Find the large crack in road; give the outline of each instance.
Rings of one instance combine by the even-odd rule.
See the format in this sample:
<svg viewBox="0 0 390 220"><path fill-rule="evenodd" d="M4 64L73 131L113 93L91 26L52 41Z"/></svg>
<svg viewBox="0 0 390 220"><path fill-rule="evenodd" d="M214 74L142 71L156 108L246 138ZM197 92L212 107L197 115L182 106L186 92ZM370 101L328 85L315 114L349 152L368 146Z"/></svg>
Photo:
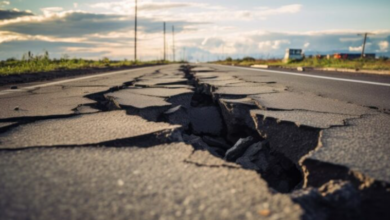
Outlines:
<svg viewBox="0 0 390 220"><path fill-rule="evenodd" d="M246 170L256 171L258 180L265 180L273 197L264 192L263 186L254 184L253 174L249 175L252 182L249 187L247 181L237 180L237 183L246 183L231 189L241 191L248 187L263 192L257 199L263 200L267 196L269 202L256 207L258 213L254 217L249 211L244 215L227 215L230 211L221 211L216 215L205 212L198 216L203 216L227 219L240 216L247 219L265 218L282 219L299 217L305 219L387 219L390 213L385 206L390 203L389 178L380 173L381 165L370 170L371 160L361 161L363 167L357 166L353 158L329 153L329 148L336 148L345 154L347 144L336 138L342 133L348 138L355 139L356 130L361 130L373 123L379 124L388 122L390 117L372 109L308 94L301 94L290 91L284 86L259 76L238 76L234 73L220 72L210 68L182 66L180 70L159 70L151 74L141 75L121 85L108 88L104 86L89 87L79 83L80 90L77 94L84 93L85 89L92 91L96 88L97 92L89 92L79 100L70 100L73 96L63 98L71 103L64 108L58 110L58 115L51 115L44 110L23 113L21 118L19 112L5 113L4 118L0 120L0 154L24 151L30 153L42 149L54 150L99 147L140 147L169 149L173 142L177 151L188 150L185 146L192 145L192 150L180 156L180 161L188 170L190 165L200 169L209 177L210 171L204 169L219 169L210 175L215 175L224 169L242 173ZM291 207L276 214L269 214L277 211L269 203L285 203L285 198L277 198L280 192L289 198L303 210L302 214L287 202L285 207ZM370 146L374 144L381 145L381 141L366 142L373 135L369 131L362 135L359 141ZM51 92L53 88L45 90L34 90L33 94L38 100L40 95ZM388 132L388 127L382 127L383 136ZM158 211L168 218L172 220L169 213ZM66 129L65 137L57 132ZM184 213L179 210L176 218L180 218ZM78 106L67 111L76 101ZM251 205L246 201L241 201L242 205ZM219 178L212 178L215 183ZM94 101L83 101L87 98ZM363 152L359 147L355 150ZM65 89L71 87L61 86Z"/></svg>

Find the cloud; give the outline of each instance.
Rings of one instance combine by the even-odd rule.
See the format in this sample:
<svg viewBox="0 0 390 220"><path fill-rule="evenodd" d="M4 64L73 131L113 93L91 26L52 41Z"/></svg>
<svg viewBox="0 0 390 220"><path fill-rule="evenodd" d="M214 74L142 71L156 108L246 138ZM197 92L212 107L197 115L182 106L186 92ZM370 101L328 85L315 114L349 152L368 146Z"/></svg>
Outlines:
<svg viewBox="0 0 390 220"><path fill-rule="evenodd" d="M4 42L12 41L23 40L28 39L28 36L23 35L15 33L10 32L6 32L0 31L0 44Z"/></svg>
<svg viewBox="0 0 390 220"><path fill-rule="evenodd" d="M361 38L357 37L351 37L349 38L341 38L339 39L341 43L342 42L350 42L361 41Z"/></svg>
<svg viewBox="0 0 390 220"><path fill-rule="evenodd" d="M6 31L30 35L40 35L62 37L72 37L100 33L107 33L115 31L132 31L134 23L133 18L121 15L85 13L87 12L74 11L55 13L61 9L59 8L47 8L42 10L47 13L43 16L35 16L24 19L20 19L17 21L13 21L0 23L0 31ZM140 32L151 33L162 32L162 21L145 18L139 18L139 26ZM195 24L183 21L174 21L169 24L174 25L177 32L183 31L187 25L193 25Z"/></svg>
<svg viewBox="0 0 390 220"><path fill-rule="evenodd" d="M32 16L35 15L30 12L28 11L8 10L1 10L0 8L0 21L3 20L15 19L15 18L27 16Z"/></svg>
<svg viewBox="0 0 390 220"><path fill-rule="evenodd" d="M42 8L41 10L46 17L51 16L59 12L63 11L63 8L61 7L48 7L46 8Z"/></svg>
<svg viewBox="0 0 390 220"><path fill-rule="evenodd" d="M234 35L217 37L213 37L212 41L203 39L203 44L201 40L193 40L194 44L186 43L193 47L199 47L205 54L212 53L210 56L216 59L224 54L237 58L245 56L250 56L262 58L282 58L286 48L299 48L304 49L307 55L321 54L346 53L352 52L354 53L361 52L361 40L345 41L340 41L340 38L354 38L358 31L330 31L316 32L316 35L311 32L296 33L288 32L253 32L241 33ZM377 53L379 57L380 55L390 56L388 43L390 39L390 30L386 31L375 31L381 34L369 37L366 47L366 53ZM216 48L214 45L223 45ZM197 50L196 53L199 54L201 50ZM197 59L201 59L198 55Z"/></svg>
<svg viewBox="0 0 390 220"><path fill-rule="evenodd" d="M389 47L389 42L387 41L382 41L378 43L379 49L379 51L387 52L387 50Z"/></svg>
<svg viewBox="0 0 390 220"><path fill-rule="evenodd" d="M110 31L122 29L130 25L124 21L122 16L110 15L96 14L77 12L69 12L58 14L48 14L49 9L44 17L38 16L22 19L16 22L10 22L0 25L0 30L14 32L23 34L34 35L59 36L64 37L79 36L94 33L110 32Z"/></svg>
<svg viewBox="0 0 390 220"><path fill-rule="evenodd" d="M0 1L0 8L11 4L10 3L9 1Z"/></svg>
<svg viewBox="0 0 390 220"><path fill-rule="evenodd" d="M224 41L222 39L216 38L205 38L201 44L202 46L210 48L213 47L218 47L224 44Z"/></svg>
<svg viewBox="0 0 390 220"><path fill-rule="evenodd" d="M261 17L273 16L283 14L294 14L300 12L303 6L299 4L291 4L293 5L288 5L282 6L278 8L273 9L269 8L260 8L259 11L256 12L257 15Z"/></svg>
<svg viewBox="0 0 390 220"><path fill-rule="evenodd" d="M177 8L192 7L198 7L205 6L205 4L194 3L190 2L147 2L143 1L145 2L139 2L137 6L139 11L147 11L164 10ZM126 13L130 11L134 11L134 9L135 5L134 0L126 0L122 1L112 2L107 2L91 4L89 6L93 8L98 8L102 9L111 10L118 13Z"/></svg>
<svg viewBox="0 0 390 220"><path fill-rule="evenodd" d="M57 58L61 57L65 53L70 55L71 57L75 56L80 57L88 54L79 53L77 54L67 50L67 48L76 48L80 47L92 49L97 46L95 45L86 43L72 42L51 42L39 40L21 40L17 41L7 42L0 44L0 57L4 59L13 57L17 58L21 58L22 54L26 53L26 52L30 51L35 54L42 54L45 50L49 51L51 57L55 57ZM95 57L99 57L97 52L94 54L89 54L90 56Z"/></svg>
<svg viewBox="0 0 390 220"><path fill-rule="evenodd" d="M290 41L288 40L276 40L274 41L265 41L261 42L258 44L258 48L261 50L269 51L270 50L275 50L280 49L281 46L285 44L290 44Z"/></svg>
<svg viewBox="0 0 390 220"><path fill-rule="evenodd" d="M0 53L0 59L5 59L18 53L23 53L29 50L39 50L46 49L50 51L55 50L58 58L60 55L60 51L83 56L95 58L99 55L109 56L115 58L123 58L128 57L132 50L134 19L132 16L109 14L89 13L81 11L62 11L62 8L43 8L44 15L40 15L0 21L0 46L8 48L13 53ZM145 58L151 58L156 59L156 54L161 50L162 40L163 23L161 20L139 17L139 42L140 54ZM197 23L177 20L168 23L169 32L171 25L175 25L175 31L178 37L183 32L196 30ZM85 44L74 46L76 42L84 42ZM44 46L47 41L47 47Z"/></svg>
<svg viewBox="0 0 390 220"><path fill-rule="evenodd" d="M362 50L362 46L358 46L360 47L349 47L349 51L354 52L361 52Z"/></svg>
<svg viewBox="0 0 390 220"><path fill-rule="evenodd" d="M146 0L138 3L138 14L144 17L157 18L160 20L164 20L169 21L173 19L176 19L195 22L205 22L228 21L241 21L264 20L271 16L275 16L285 14L294 14L299 12L302 10L303 6L299 4L284 5L279 7L271 8L267 7L255 8L248 10L240 10L233 8L229 8L218 5L190 2L156 2ZM124 1L106 2L91 4L89 6L94 9L103 9L107 12L125 15L134 15L134 0L122 0ZM189 10L174 10L177 9L182 9L184 8L189 8ZM171 16L173 12L175 15Z"/></svg>

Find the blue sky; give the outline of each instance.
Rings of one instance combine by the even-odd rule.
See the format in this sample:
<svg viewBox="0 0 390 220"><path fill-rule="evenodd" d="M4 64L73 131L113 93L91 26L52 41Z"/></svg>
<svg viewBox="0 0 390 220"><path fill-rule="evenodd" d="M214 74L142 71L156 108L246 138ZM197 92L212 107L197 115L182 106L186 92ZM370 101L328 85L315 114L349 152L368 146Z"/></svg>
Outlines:
<svg viewBox="0 0 390 220"><path fill-rule="evenodd" d="M166 20L169 30L175 24L177 49L176 57L183 57L185 47L185 56L192 60L202 61L230 56L234 57L251 56L262 58L281 57L286 48L303 48L307 54L341 52L360 52L362 40L356 33L369 32L375 33L368 41L367 52L390 56L390 0L373 0L369 1L355 0L337 0L319 1L299 0L295 1L287 0L234 0L195 1L187 0L139 0L140 10L139 14L140 24L140 50L141 60L162 58L162 22ZM95 59L106 57L113 59L131 59L133 55L133 0L76 0L72 1L52 0L0 0L0 60L12 57L20 57L26 52L40 53L47 49L53 57L60 57L66 54L72 57L79 57ZM168 40L168 47L172 46L170 34Z"/></svg>

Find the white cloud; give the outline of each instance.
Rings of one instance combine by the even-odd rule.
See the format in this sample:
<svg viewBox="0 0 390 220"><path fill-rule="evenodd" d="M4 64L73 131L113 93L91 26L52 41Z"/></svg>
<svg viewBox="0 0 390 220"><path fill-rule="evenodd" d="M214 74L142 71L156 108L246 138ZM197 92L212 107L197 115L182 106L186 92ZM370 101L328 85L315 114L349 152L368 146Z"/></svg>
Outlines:
<svg viewBox="0 0 390 220"><path fill-rule="evenodd" d="M138 3L138 9L139 16L151 18L157 18L161 20L171 21L175 19L196 22L208 22L206 23L221 21L241 21L264 20L271 16L274 16L284 14L292 14L300 12L303 6L298 4L285 5L280 7L272 8L267 7L255 8L248 10L240 10L232 8L228 8L217 5L191 2L173 2L169 1L165 2L157 2L149 0L145 0ZM111 13L131 15L134 14L134 0L121 0L123 1L105 2L97 3L88 5L92 8L98 10L104 9L106 13ZM180 8L190 8L190 10L174 10ZM171 16L173 12L175 16Z"/></svg>
<svg viewBox="0 0 390 220"><path fill-rule="evenodd" d="M73 3L74 8L78 8L78 5L80 4L76 3Z"/></svg>
<svg viewBox="0 0 390 220"><path fill-rule="evenodd" d="M303 6L299 4L291 4L293 5L288 5L282 6L278 8L273 9L269 8L264 9L257 12L257 15L261 17L272 16L283 14L294 14L300 12Z"/></svg>
<svg viewBox="0 0 390 220"><path fill-rule="evenodd" d="M24 40L28 39L28 37L24 35L10 32L2 31L0 31L0 43L8 42L9 41Z"/></svg>
<svg viewBox="0 0 390 220"><path fill-rule="evenodd" d="M341 41L339 42L353 42L360 41L363 39L355 37L351 38L353 37L349 37L347 38L342 38L338 39Z"/></svg>
<svg viewBox="0 0 390 220"><path fill-rule="evenodd" d="M362 50L362 46L358 46L360 47L349 47L349 51L354 52L361 52Z"/></svg>
<svg viewBox="0 0 390 220"><path fill-rule="evenodd" d="M305 43L303 47L306 48L307 48L311 45L310 44L308 41L307 43Z"/></svg>
<svg viewBox="0 0 390 220"><path fill-rule="evenodd" d="M290 44L290 41L288 40L277 40L273 41L265 41L258 43L258 48L261 50L267 51L280 49L281 46L285 44Z"/></svg>
<svg viewBox="0 0 390 220"><path fill-rule="evenodd" d="M350 52L362 52L362 50L363 46L358 46L356 47L350 46L349 49ZM366 53L369 48L370 50L370 48L372 45L373 44L369 42L367 43L366 44L365 49Z"/></svg>
<svg viewBox="0 0 390 220"><path fill-rule="evenodd" d="M151 11L158 10L179 8L188 7L203 7L206 5L204 4L195 3L189 2L161 2L145 1L141 1L143 2L139 2L137 6L140 12L143 11ZM124 1L110 2L105 2L92 4L88 5L92 8L98 8L102 9L111 10L118 13L127 13L133 11L135 6L134 0L122 0Z"/></svg>
<svg viewBox="0 0 390 220"><path fill-rule="evenodd" d="M387 41L382 41L378 43L378 44L380 51L385 52L387 52L387 50L389 47L389 42Z"/></svg>
<svg viewBox="0 0 390 220"><path fill-rule="evenodd" d="M41 8L41 12L42 11L44 15L48 17L53 15L64 10L63 9L62 7L48 7L46 8Z"/></svg>
<svg viewBox="0 0 390 220"><path fill-rule="evenodd" d="M10 5L10 2L8 1L0 1L0 8L2 8L2 7Z"/></svg>

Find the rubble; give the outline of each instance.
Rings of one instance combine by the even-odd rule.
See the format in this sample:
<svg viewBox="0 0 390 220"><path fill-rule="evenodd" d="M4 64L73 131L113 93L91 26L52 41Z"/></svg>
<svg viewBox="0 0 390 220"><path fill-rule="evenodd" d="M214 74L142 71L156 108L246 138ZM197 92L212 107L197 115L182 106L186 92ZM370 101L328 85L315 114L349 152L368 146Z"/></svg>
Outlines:
<svg viewBox="0 0 390 220"><path fill-rule="evenodd" d="M252 137L246 137L248 138L243 138L238 141L237 142L234 146L227 151L224 159L228 161L233 162L235 161L244 154L249 147L257 141Z"/></svg>
<svg viewBox="0 0 390 220"><path fill-rule="evenodd" d="M270 151L268 143L260 142L253 144L245 151L245 153L236 160L236 163L240 164L243 168L248 169L255 170L258 172L263 173L268 169L269 163Z"/></svg>
<svg viewBox="0 0 390 220"><path fill-rule="evenodd" d="M185 130L189 129L190 121L187 111L181 106L179 105L170 109L166 112L164 114L165 121L166 121L171 124L180 125Z"/></svg>
<svg viewBox="0 0 390 220"><path fill-rule="evenodd" d="M305 210L305 214L303 219L307 220L328 219L365 219L361 212L361 200L359 192L351 183L340 181L331 181L318 189L314 188L310 188L294 191L291 195L294 201L301 205Z"/></svg>

